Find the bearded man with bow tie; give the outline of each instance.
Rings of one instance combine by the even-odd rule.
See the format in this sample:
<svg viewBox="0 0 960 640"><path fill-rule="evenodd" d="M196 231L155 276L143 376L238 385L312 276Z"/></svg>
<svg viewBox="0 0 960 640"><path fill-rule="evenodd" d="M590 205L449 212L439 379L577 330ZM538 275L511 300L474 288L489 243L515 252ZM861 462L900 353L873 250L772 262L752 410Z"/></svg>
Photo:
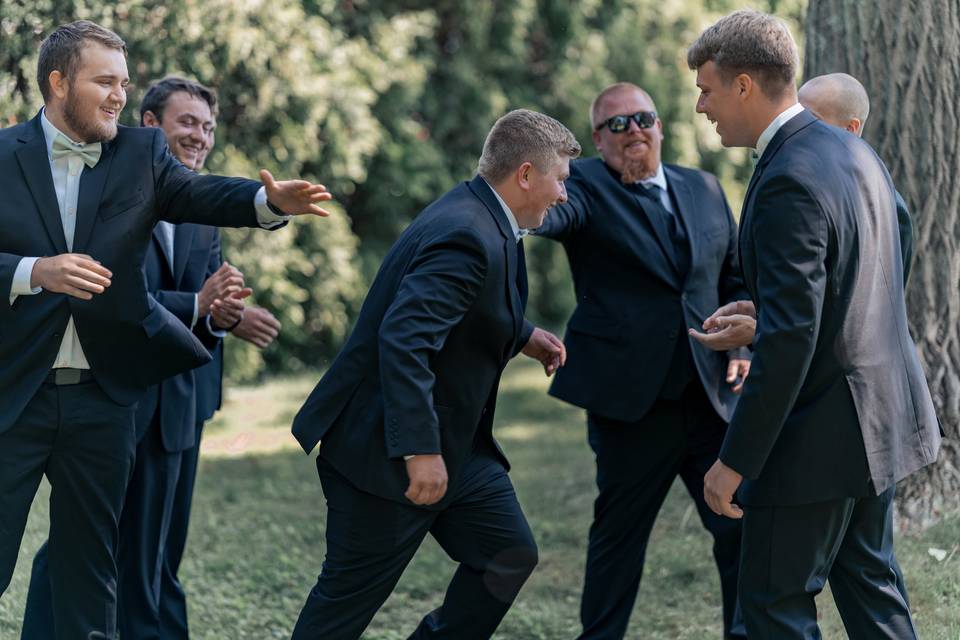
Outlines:
<svg viewBox="0 0 960 640"><path fill-rule="evenodd" d="M161 130L119 127L116 120L125 104L128 79L125 42L114 33L86 20L57 27L41 45L37 79L45 102L42 111L29 122L0 131L0 405L0 595L10 582L31 503L44 474L51 483L49 561L54 624L57 638L112 638L116 637L117 545L120 510L134 460L136 403L150 385L211 360L209 353L183 322L148 297L142 267L156 221L273 228L283 225L289 214L326 214L318 203L331 197L323 186L297 180L277 182L264 170L262 181L197 175L171 156Z"/></svg>

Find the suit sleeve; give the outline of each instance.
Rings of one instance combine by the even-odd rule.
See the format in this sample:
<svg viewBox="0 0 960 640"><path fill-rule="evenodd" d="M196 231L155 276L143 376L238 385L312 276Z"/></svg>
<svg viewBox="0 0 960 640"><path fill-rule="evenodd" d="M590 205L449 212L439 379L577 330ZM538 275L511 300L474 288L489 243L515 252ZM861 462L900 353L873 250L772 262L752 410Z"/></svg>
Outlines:
<svg viewBox="0 0 960 640"><path fill-rule="evenodd" d="M0 304L10 309L10 297L12 290L14 275L22 257L7 253L0 252Z"/></svg>
<svg viewBox="0 0 960 640"><path fill-rule="evenodd" d="M220 234L218 230L214 229L210 247L210 254L204 280L205 283L219 268L222 262ZM208 316L200 316L193 330L195 334L207 348L211 351L221 342L222 338L215 334L211 333L207 320Z"/></svg>
<svg viewBox="0 0 960 640"><path fill-rule="evenodd" d="M803 186L788 178L776 178L758 187L755 208L751 214L750 238L744 238L756 255L757 273L757 326L751 371L729 425L719 457L727 465L747 478L754 479L759 476L801 389L812 359L819 333L827 279L825 263L828 237L827 221L817 202Z"/></svg>
<svg viewBox="0 0 960 640"><path fill-rule="evenodd" d="M913 228L912 219L905 201L897 190L895 194L900 243L903 266L903 276L904 288L906 288L910 273L913 253Z"/></svg>
<svg viewBox="0 0 960 640"><path fill-rule="evenodd" d="M565 184L567 192L567 202L551 208L542 225L533 231L534 235L557 240L563 240L581 230L587 225L590 211L591 198L585 178L580 171L575 170Z"/></svg>
<svg viewBox="0 0 960 640"><path fill-rule="evenodd" d="M412 262L383 318L379 330L379 363L384 402L387 450L390 459L415 454L440 454L441 446L438 421L433 405L434 374L431 368L432 359L442 348L449 334L475 302L487 273L487 257L481 240L473 230L461 228L447 231L443 235L426 242Z"/></svg>
<svg viewBox="0 0 960 640"><path fill-rule="evenodd" d="M182 165L170 152L161 129L155 129L152 147L157 216L162 219L174 223L191 222L220 227L260 227L256 214L254 198L262 183L242 178L232 178L198 174Z"/></svg>

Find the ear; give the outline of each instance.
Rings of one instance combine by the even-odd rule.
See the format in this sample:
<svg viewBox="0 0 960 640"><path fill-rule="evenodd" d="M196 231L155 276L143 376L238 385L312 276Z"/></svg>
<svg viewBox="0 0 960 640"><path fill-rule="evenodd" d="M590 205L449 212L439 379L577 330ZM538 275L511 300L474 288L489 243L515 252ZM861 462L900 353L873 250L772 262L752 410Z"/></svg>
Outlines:
<svg viewBox="0 0 960 640"><path fill-rule="evenodd" d="M69 82L65 75L60 70L53 70L48 77L48 81L51 93L61 100L66 99L69 87Z"/></svg>
<svg viewBox="0 0 960 640"><path fill-rule="evenodd" d="M516 171L517 182L521 189L528 190L531 188L531 173L533 169L533 165L529 161L521 164Z"/></svg>
<svg viewBox="0 0 960 640"><path fill-rule="evenodd" d="M751 94L754 88L754 82L751 76L745 73L740 73L734 79L734 88L741 100L748 98Z"/></svg>
<svg viewBox="0 0 960 640"><path fill-rule="evenodd" d="M145 126L152 127L160 127L161 123L159 119L154 112L149 110L143 113L143 122Z"/></svg>
<svg viewBox="0 0 960 640"><path fill-rule="evenodd" d="M592 133L592 139L594 144L598 151L600 150L601 131L595 130Z"/></svg>
<svg viewBox="0 0 960 640"><path fill-rule="evenodd" d="M851 118L848 122L845 128L850 132L858 136L860 135L862 124L861 120L858 118Z"/></svg>

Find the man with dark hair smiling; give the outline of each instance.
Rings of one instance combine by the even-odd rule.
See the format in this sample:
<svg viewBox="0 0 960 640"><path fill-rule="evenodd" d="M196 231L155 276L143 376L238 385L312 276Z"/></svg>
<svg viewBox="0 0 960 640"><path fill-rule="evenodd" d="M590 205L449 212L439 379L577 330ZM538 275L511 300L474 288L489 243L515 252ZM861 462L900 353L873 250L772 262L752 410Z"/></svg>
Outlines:
<svg viewBox="0 0 960 640"><path fill-rule="evenodd" d="M744 199L739 252L752 302L719 310L702 325L709 333L691 332L706 345L723 349L754 342L753 365L717 459L704 480L705 500L716 513L744 520L739 593L749 637L785 640L819 637L815 599L828 580L849 637L903 640L917 637L893 547L893 496L896 482L936 460L941 436L927 384L908 329L903 293L903 267L897 238L894 189L885 167L870 147L849 133L818 121L798 103L795 81L799 53L783 21L756 11L737 11L705 30L688 51L688 66L697 71L698 110L715 123L723 145L755 148L759 158ZM756 320L754 334L744 320Z"/></svg>
<svg viewBox="0 0 960 640"><path fill-rule="evenodd" d="M32 121L0 131L0 187L7 203L0 211L0 373L0 593L11 579L29 509L43 475L50 480L49 567L56 637L115 638L118 519L133 463L135 443L134 406L150 385L210 360L207 350L180 320L148 297L141 266L157 219L223 226L280 227L290 214L327 214L318 204L331 197L324 187L300 180L278 182L262 170L262 181L196 175L171 156L160 130L118 127L117 119L126 102L127 73L125 44L116 34L93 23L81 20L55 29L41 45L37 75L45 106Z"/></svg>

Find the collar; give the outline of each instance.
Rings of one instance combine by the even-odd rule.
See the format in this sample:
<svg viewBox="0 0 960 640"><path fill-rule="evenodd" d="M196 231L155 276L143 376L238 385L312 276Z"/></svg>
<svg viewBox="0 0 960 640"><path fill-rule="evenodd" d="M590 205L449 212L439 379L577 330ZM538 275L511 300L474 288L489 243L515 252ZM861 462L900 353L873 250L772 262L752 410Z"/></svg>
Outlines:
<svg viewBox="0 0 960 640"><path fill-rule="evenodd" d="M57 134L61 134L70 142L78 146L82 146L82 143L77 143L69 136L58 129L46 116L44 107L41 111L41 124L45 139L48 157L52 163L52 155L53 145L56 138Z"/></svg>
<svg viewBox="0 0 960 640"><path fill-rule="evenodd" d="M803 106L798 102L793 105L782 112L773 120L761 134L756 145L756 158L762 157L765 150L779 129L787 122L804 110Z"/></svg>
<svg viewBox="0 0 960 640"><path fill-rule="evenodd" d="M662 191L666 193L668 189L665 174L662 163L659 163L655 174L648 178L640 180L638 184L642 185L643 187L648 188L655 185L661 188Z"/></svg>
<svg viewBox="0 0 960 640"><path fill-rule="evenodd" d="M517 221L512 211L494 187L487 182L484 177L484 180L490 188L499 203L506 214L509 223L514 236L517 241L521 240L529 231L525 229L520 229Z"/></svg>

